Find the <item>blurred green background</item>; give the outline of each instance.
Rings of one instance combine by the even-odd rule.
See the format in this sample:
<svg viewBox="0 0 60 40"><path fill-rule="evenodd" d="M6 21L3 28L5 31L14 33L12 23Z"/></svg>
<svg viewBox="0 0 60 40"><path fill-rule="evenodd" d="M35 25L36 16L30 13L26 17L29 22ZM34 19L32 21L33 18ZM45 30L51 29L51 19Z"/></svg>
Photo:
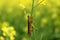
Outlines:
<svg viewBox="0 0 60 40"><path fill-rule="evenodd" d="M0 40L60 40L60 0L34 0L34 6L32 16L33 19L32 19L34 27L38 30L36 31L33 27L32 32L32 33L29 37L28 32L28 25L27 16L28 14L31 15L32 3L33 0L0 0Z"/></svg>

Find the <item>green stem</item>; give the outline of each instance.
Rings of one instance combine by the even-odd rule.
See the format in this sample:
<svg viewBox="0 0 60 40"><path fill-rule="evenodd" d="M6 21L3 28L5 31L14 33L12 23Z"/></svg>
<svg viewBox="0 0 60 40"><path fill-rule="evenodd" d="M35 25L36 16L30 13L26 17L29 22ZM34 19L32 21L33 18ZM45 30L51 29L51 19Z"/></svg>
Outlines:
<svg viewBox="0 0 60 40"><path fill-rule="evenodd" d="M34 0L32 0L32 4L31 15L30 17L32 21L32 19L33 10L34 4ZM32 40L32 35L29 35L29 36L28 40Z"/></svg>
<svg viewBox="0 0 60 40"><path fill-rule="evenodd" d="M32 0L32 4L31 15L31 19L32 17L34 5L34 0Z"/></svg>

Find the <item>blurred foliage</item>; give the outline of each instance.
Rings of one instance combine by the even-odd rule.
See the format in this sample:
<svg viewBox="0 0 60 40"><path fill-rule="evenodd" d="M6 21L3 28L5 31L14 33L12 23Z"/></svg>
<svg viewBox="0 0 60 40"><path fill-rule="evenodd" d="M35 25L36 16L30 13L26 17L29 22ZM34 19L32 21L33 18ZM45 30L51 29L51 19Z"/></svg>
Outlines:
<svg viewBox="0 0 60 40"><path fill-rule="evenodd" d="M60 39L60 0L42 0L44 1L40 0L34 0L34 3L33 11L32 16L33 14L32 18L34 19L32 19L34 27L37 28L37 32L33 27L31 36L28 35L28 28L27 24L28 26L27 16L28 14L31 15L32 6L32 2L33 0L0 0L0 40L60 40L59 37ZM55 38L57 39L54 39Z"/></svg>

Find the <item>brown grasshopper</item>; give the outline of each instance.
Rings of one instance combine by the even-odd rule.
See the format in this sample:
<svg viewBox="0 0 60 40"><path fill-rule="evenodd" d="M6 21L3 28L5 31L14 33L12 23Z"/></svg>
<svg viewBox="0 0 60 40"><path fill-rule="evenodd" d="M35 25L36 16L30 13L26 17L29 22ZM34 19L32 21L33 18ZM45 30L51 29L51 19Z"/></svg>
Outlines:
<svg viewBox="0 0 60 40"><path fill-rule="evenodd" d="M28 16L28 34L31 35L32 33L32 21L29 15Z"/></svg>

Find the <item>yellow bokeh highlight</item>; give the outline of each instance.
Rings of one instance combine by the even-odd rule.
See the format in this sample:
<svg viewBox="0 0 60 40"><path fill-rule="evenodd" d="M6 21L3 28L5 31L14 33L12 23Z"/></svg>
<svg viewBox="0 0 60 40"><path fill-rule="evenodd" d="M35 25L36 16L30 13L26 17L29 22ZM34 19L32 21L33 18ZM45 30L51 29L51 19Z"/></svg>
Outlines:
<svg viewBox="0 0 60 40"><path fill-rule="evenodd" d="M46 24L48 20L46 19L48 18L42 18L41 22L44 24Z"/></svg>
<svg viewBox="0 0 60 40"><path fill-rule="evenodd" d="M2 32L3 36L7 36L11 38L11 40L14 40L14 39L12 39L12 37L14 37L16 35L16 31L13 26L9 26L9 23L8 22L3 22L2 25L1 29L3 31L3 33ZM13 36L11 37L11 36Z"/></svg>
<svg viewBox="0 0 60 40"><path fill-rule="evenodd" d="M27 26L23 28L23 31L26 33L28 33L28 26Z"/></svg>
<svg viewBox="0 0 60 40"><path fill-rule="evenodd" d="M15 36L16 35L16 31L12 28L8 28L4 27L3 29L2 27L3 35L6 36L13 36L11 35Z"/></svg>
<svg viewBox="0 0 60 40"><path fill-rule="evenodd" d="M13 26L12 26L8 28L8 33L7 31L8 36L15 36L16 34L16 32Z"/></svg>
<svg viewBox="0 0 60 40"><path fill-rule="evenodd" d="M2 27L8 27L9 25L9 23L7 22L3 22L2 25Z"/></svg>
<svg viewBox="0 0 60 40"><path fill-rule="evenodd" d="M16 34L16 32L14 31L10 32L12 33L8 33L6 34L10 37L11 36L15 36Z"/></svg>
<svg viewBox="0 0 60 40"><path fill-rule="evenodd" d="M16 39L12 36L10 36L10 40L14 40Z"/></svg>
<svg viewBox="0 0 60 40"><path fill-rule="evenodd" d="M37 11L33 14L35 14L35 17L39 17L41 13L38 11Z"/></svg>
<svg viewBox="0 0 60 40"><path fill-rule="evenodd" d="M21 4L19 4L20 8L25 9L25 5Z"/></svg>
<svg viewBox="0 0 60 40"><path fill-rule="evenodd" d="M58 33L59 32L59 28L55 28L55 33Z"/></svg>
<svg viewBox="0 0 60 40"><path fill-rule="evenodd" d="M31 4L32 1L30 0L20 0L20 3L26 6L30 4Z"/></svg>
<svg viewBox="0 0 60 40"><path fill-rule="evenodd" d="M59 19L57 19L54 23L55 27L56 26L60 25Z"/></svg>
<svg viewBox="0 0 60 40"><path fill-rule="evenodd" d="M0 36L0 40L4 40L4 37L2 36Z"/></svg>
<svg viewBox="0 0 60 40"><path fill-rule="evenodd" d="M1 27L3 28L1 30L5 33L9 32L7 31L9 30L5 27Z"/></svg>
<svg viewBox="0 0 60 40"><path fill-rule="evenodd" d="M46 18L42 18L41 23L40 21L41 25L42 29L46 23L47 25L48 19Z"/></svg>
<svg viewBox="0 0 60 40"><path fill-rule="evenodd" d="M6 36L6 33L5 32L1 33L4 35L2 36Z"/></svg>
<svg viewBox="0 0 60 40"><path fill-rule="evenodd" d="M10 30L14 30L14 27L12 26L9 27Z"/></svg>
<svg viewBox="0 0 60 40"><path fill-rule="evenodd" d="M52 15L52 19L56 19L58 17L57 13L53 13Z"/></svg>
<svg viewBox="0 0 60 40"><path fill-rule="evenodd" d="M13 8L12 7L8 7L7 10L8 14L9 13L13 11Z"/></svg>
<svg viewBox="0 0 60 40"><path fill-rule="evenodd" d="M56 5L54 6L59 6L60 4L60 0L52 0L50 1Z"/></svg>
<svg viewBox="0 0 60 40"><path fill-rule="evenodd" d="M46 0L42 0L40 1L41 3L39 4L46 5Z"/></svg>
<svg viewBox="0 0 60 40"><path fill-rule="evenodd" d="M27 38L23 37L22 40L27 40Z"/></svg>

